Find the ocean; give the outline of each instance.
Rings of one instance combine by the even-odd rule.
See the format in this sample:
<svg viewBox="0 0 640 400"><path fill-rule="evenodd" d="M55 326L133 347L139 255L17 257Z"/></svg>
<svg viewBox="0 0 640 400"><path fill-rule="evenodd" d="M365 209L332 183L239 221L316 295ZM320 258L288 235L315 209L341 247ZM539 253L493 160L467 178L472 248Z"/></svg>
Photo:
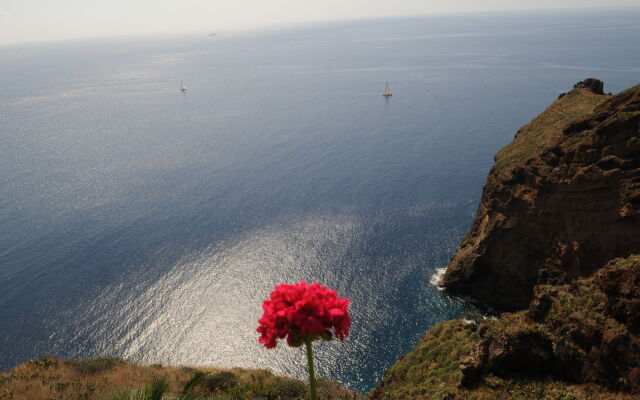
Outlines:
<svg viewBox="0 0 640 400"><path fill-rule="evenodd" d="M394 361L414 347L427 329L438 322L478 312L465 302L429 284L430 277L446 264L470 225L495 153L512 139L516 131L577 82L592 75L605 81L605 91L617 92L640 82L640 9L467 14L341 22L248 33L57 42L0 47L0 366L5 370L30 358L115 356L144 363L254 367L305 378L304 351L280 345L274 351L260 348L255 330L264 299L278 282L318 281L351 299L352 333L345 341L316 344L318 373L366 393ZM388 81L393 97L380 96ZM189 90L180 93L181 80Z"/></svg>

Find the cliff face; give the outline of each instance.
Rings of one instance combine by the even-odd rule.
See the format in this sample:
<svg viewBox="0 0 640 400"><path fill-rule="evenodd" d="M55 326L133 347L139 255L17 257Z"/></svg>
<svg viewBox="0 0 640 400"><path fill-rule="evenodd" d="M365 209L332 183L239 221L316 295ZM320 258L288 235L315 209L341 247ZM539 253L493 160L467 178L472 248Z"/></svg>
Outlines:
<svg viewBox="0 0 640 400"><path fill-rule="evenodd" d="M449 265L444 280L445 287L451 292L470 296L483 303L505 310L524 309L529 304L536 284L562 284L580 277L588 277L612 258L625 257L640 249L640 84L614 96L602 94L602 82L590 79L577 84L572 91L562 95L541 114L518 131L512 143L500 150L491 169L473 225Z"/></svg>

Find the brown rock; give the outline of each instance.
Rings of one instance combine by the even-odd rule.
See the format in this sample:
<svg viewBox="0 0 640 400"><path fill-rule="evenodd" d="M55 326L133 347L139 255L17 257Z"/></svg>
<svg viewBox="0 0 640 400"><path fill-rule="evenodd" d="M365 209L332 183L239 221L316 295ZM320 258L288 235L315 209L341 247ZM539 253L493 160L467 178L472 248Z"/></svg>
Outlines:
<svg viewBox="0 0 640 400"><path fill-rule="evenodd" d="M553 378L579 384L597 384L611 389L640 394L640 382L637 378L640 366L640 337L633 327L637 329L640 282L640 256L635 255L625 259L618 259L602 268L595 277L576 281L569 285L555 286L543 285L536 287L535 295L528 310L515 313L505 313L480 333L474 349L468 356L460 359L461 370L464 376L461 382L467 387L476 385L485 376L491 374L507 378Z"/></svg>
<svg viewBox="0 0 640 400"><path fill-rule="evenodd" d="M640 257L634 257L627 259L618 259L613 261L595 276L595 282L599 287L607 296L607 306L609 311L615 318L629 327L629 330L640 336Z"/></svg>
<svg viewBox="0 0 640 400"><path fill-rule="evenodd" d="M495 156L496 162L489 174L474 222L461 247L450 261L443 283L450 292L470 296L485 304L504 310L524 309L529 305L535 284L548 283L558 284L591 275L610 259L627 256L640 250L640 85L613 96L603 95L601 81L587 79L552 104L539 116L518 131L513 141Z"/></svg>
<svg viewBox="0 0 640 400"><path fill-rule="evenodd" d="M553 293L546 292L542 292L536 294L531 302L529 309L529 314L530 318L536 321L540 321L544 319L549 311L552 305L552 297Z"/></svg>

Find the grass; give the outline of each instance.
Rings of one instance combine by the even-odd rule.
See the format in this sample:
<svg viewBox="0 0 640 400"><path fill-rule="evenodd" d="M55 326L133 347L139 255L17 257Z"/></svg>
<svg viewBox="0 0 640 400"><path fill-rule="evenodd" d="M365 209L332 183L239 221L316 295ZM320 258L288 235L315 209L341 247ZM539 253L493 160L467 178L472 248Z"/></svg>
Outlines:
<svg viewBox="0 0 640 400"><path fill-rule="evenodd" d="M625 258L622 258L615 260L614 265L613 267L617 269L626 269L640 262L640 255L636 254L629 256Z"/></svg>
<svg viewBox="0 0 640 400"><path fill-rule="evenodd" d="M528 160L542 152L548 146L562 137L562 131L574 121L585 116L610 97L606 95L596 95L585 89L574 89L561 98L552 103L548 108L529 123L520 129L512 142L501 149L495 157L496 161L494 168L496 172L505 174L516 166L524 164Z"/></svg>
<svg viewBox="0 0 640 400"><path fill-rule="evenodd" d="M603 391L598 387L586 385L577 385L555 380L506 379L491 375L484 377L480 385L474 388L457 392L450 400L472 399L477 400L512 399L522 400L631 400L637 397L625 394Z"/></svg>
<svg viewBox="0 0 640 400"><path fill-rule="evenodd" d="M172 400L294 400L307 398L307 386L305 382L285 377L277 376L267 370L242 369L192 368L155 365L143 366L113 358L101 358L85 360L58 360L49 357L25 363L6 373L0 373L0 400L60 400L64 399L87 400L149 400L153 399ZM325 379L318 380L320 398L326 400L361 400L362 396L341 386L335 382Z"/></svg>
<svg viewBox="0 0 640 400"><path fill-rule="evenodd" d="M372 394L372 397L387 400L395 400L421 398L436 399L446 399L460 383L462 379L459 360L470 353L477 338L475 331L460 321L455 320L441 323L432 328L414 350L402 358L386 372L382 381Z"/></svg>

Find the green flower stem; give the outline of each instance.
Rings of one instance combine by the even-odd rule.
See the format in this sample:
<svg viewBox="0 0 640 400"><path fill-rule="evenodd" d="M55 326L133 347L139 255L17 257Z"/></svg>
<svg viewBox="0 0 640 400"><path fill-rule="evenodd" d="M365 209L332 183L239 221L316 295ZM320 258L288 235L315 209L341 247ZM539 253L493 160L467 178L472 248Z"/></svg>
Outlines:
<svg viewBox="0 0 640 400"><path fill-rule="evenodd" d="M317 395L316 382L314 368L312 344L311 340L307 339L306 338L305 342L307 353L307 359L308 363L309 375L310 390L311 400L317 400Z"/></svg>

